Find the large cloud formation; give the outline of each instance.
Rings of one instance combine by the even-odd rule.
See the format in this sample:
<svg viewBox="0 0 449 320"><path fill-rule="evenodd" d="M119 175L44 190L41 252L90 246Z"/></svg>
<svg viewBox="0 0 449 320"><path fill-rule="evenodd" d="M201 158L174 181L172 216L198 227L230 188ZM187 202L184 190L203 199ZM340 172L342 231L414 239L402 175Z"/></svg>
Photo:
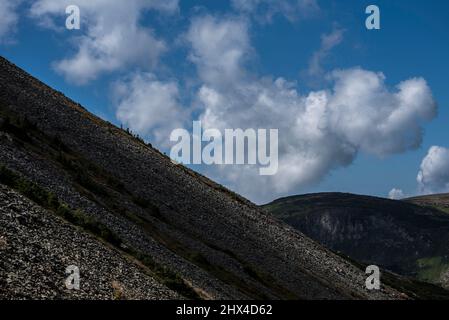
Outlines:
<svg viewBox="0 0 449 320"><path fill-rule="evenodd" d="M306 187L321 180L334 169L350 165L360 152L383 157L415 149L421 145L423 132L422 124L435 116L437 108L430 89L424 79L418 77L405 80L392 87L386 86L384 73L365 70L358 67L326 73L320 63L342 39L343 31L337 28L322 38L321 48L310 61L311 74L327 75L325 88L305 93L298 90L298 84L281 77L263 76L249 72L247 66L255 54L250 39L250 16L268 22L278 13L292 21L303 15L319 9L314 0L271 0L231 1L234 9L243 14L219 16L205 15L194 17L184 37L189 50L188 59L196 67L198 88L194 90L190 109L183 108L180 101L185 101L177 81L157 79L155 72L159 57L169 48L164 40L157 38L154 31L140 22L143 12L150 10L171 14L178 12L178 0L133 0L114 2L113 6L109 0L77 0L82 16L81 35L75 45L75 53L56 63L56 69L70 81L81 84L97 78L101 74L138 67L140 71L132 73L115 83L117 118L143 136L150 135L161 147L168 143L170 130L177 126L184 127L188 118L195 120L199 116L205 128L229 129L244 128L279 129L279 170L275 176L259 176L257 166L226 166L201 168L208 174L255 201L261 202ZM47 25L70 4L70 0L37 0L31 7L31 15ZM261 188L254 189L255 181Z"/></svg>
<svg viewBox="0 0 449 320"><path fill-rule="evenodd" d="M132 65L137 65L147 70L155 67L161 54L166 51L168 45L162 40L157 38L152 29L139 25L139 19L146 10L157 10L164 13L171 14L178 11L178 0L138 0L116 1L111 4L111 0L79 0L75 2L80 8L82 22L81 29L82 35L76 41L76 53L72 56L59 61L55 65L56 70L72 83L83 84L97 78L100 74L119 70ZM31 15L48 26L51 25L52 18L64 15L66 6L74 4L69 0L39 0L34 2L30 10Z"/></svg>
<svg viewBox="0 0 449 320"><path fill-rule="evenodd" d="M279 172L273 177L258 177L257 171L247 167L237 166L209 173L215 176L220 175L223 181L237 190L257 201L289 192L294 188L303 187L319 181L333 169L351 164L360 151L382 157L411 150L420 146L422 139L422 122L431 120L436 115L436 105L426 81L421 78L411 78L400 83L392 90L386 86L384 74L356 68L332 71L328 77L330 88L303 94L298 92L296 83L290 82L283 78L258 77L247 72L244 67L246 61L252 50L249 41L247 20L221 18L208 15L195 18L186 37L191 47L191 59L197 67L199 76L203 83L197 93L197 102L203 109L201 117L204 127L223 129L228 128L279 128ZM254 181L259 181L264 187L253 190ZM261 193L260 189L265 189L266 194Z"/></svg>
<svg viewBox="0 0 449 320"><path fill-rule="evenodd" d="M449 149L438 146L432 146L423 160L417 178L421 194L440 193L449 192Z"/></svg>

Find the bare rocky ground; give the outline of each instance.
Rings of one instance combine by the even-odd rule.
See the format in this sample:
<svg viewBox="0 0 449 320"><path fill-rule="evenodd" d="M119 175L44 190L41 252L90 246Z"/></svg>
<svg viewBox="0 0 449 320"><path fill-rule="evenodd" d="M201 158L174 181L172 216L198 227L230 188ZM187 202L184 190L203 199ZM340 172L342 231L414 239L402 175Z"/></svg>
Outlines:
<svg viewBox="0 0 449 320"><path fill-rule="evenodd" d="M67 223L60 218L37 206L22 196L0 184L0 299L7 299L152 299L180 299L180 296L154 279L149 271L106 244L99 241L93 236ZM78 266L80 271L80 290L69 290L64 283L69 275L65 273L67 267L73 265Z"/></svg>
<svg viewBox="0 0 449 320"><path fill-rule="evenodd" d="M33 78L4 59L0 58L0 109L3 113L3 123L7 117L22 119L18 129L14 126L0 133L0 163L55 195L74 210L80 210L105 226L120 238L126 248L145 256L179 276L202 299L400 299L408 297L399 291L385 285L378 291L365 290L366 275L363 270L342 257L336 255L287 225L267 215L252 203L204 177L172 162L160 152L124 131L96 117L77 104ZM81 257L90 257L93 264L83 269L91 285L79 293L79 298L111 298L111 279L102 276L110 271L126 289L128 298L171 298L177 296L141 272L121 278L119 270L139 270L117 249L108 248L91 237L78 233L62 221L41 213L36 233L32 224L23 226L11 217L7 208L18 195L2 186L0 235L5 238L8 255L2 255L2 296L9 298L45 298L72 297L58 290L66 263ZM60 247L84 247L83 251L59 251L59 255L50 255L53 251L32 245L40 240L38 233L48 236L52 234L61 238ZM48 290L34 290L28 285L18 285L29 280L26 275L31 265L37 277L46 278ZM17 214L27 216L26 205L19 204ZM52 221L53 228L46 229L42 222L44 218ZM14 281L5 276L11 273L18 274ZM16 232L22 228L26 231L23 236ZM95 259L100 251L104 258ZM7 263L3 264L3 257L7 257Z"/></svg>

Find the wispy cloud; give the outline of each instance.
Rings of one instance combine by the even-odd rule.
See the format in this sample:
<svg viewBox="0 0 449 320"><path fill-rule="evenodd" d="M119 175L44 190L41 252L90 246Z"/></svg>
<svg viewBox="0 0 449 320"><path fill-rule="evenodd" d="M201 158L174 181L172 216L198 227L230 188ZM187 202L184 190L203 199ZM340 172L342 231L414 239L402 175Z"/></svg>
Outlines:
<svg viewBox="0 0 449 320"><path fill-rule="evenodd" d="M321 37L321 46L317 51L313 53L308 65L307 74L310 80L314 81L322 78L325 73L323 66L323 62L329 55L332 49L338 46L343 40L345 30L337 26L334 26L332 31L327 34L323 34Z"/></svg>
<svg viewBox="0 0 449 320"><path fill-rule="evenodd" d="M2 0L0 3L0 43L11 41L11 37L15 30L18 21L18 17L17 8L21 2L21 0Z"/></svg>
<svg viewBox="0 0 449 320"><path fill-rule="evenodd" d="M255 18L255 20L261 23L271 23L274 17L278 15L285 17L289 21L293 22L301 18L306 18L314 15L320 10L316 0L232 0L231 2L234 9L242 13L250 15Z"/></svg>
<svg viewBox="0 0 449 320"><path fill-rule="evenodd" d="M157 38L153 30L140 25L139 20L142 14L147 10L155 10L169 14L177 12L178 8L178 0L139 0L117 1L112 6L110 1L102 0L95 1L87 0L80 0L76 3L80 7L82 18L82 35L76 38L76 53L55 63L55 69L69 81L76 84L85 84L102 74L120 70L129 66L136 65L147 70L155 69L160 56L168 49L165 41ZM39 0L34 2L30 10L31 16L42 21L46 21L45 25L50 26L48 22L52 17L56 17L65 11L66 6L73 4L71 0Z"/></svg>

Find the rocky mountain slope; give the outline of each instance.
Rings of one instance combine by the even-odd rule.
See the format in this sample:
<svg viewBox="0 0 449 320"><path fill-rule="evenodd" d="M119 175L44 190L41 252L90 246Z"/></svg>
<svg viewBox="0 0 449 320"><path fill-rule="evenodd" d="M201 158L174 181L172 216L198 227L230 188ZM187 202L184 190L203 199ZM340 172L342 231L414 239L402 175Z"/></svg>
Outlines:
<svg viewBox="0 0 449 320"><path fill-rule="evenodd" d="M340 252L362 263L379 265L386 269L403 275L415 277L421 280L439 284L448 287L449 283L447 279L449 266L449 215L430 206L424 207L412 203L423 203L417 200L406 202L372 197L338 193L322 193L290 197L277 200L265 206L272 214L318 242L335 251Z"/></svg>
<svg viewBox="0 0 449 320"><path fill-rule="evenodd" d="M81 106L37 80L4 59L0 58L0 292L0 298L136 298L267 299L396 299L424 297L410 289L407 283L396 277L379 290L368 291L365 287L366 275L361 267L326 249L286 224L268 215L252 203L193 171L171 162L168 158L139 139L91 114ZM63 287L64 272L68 264L79 265L82 291L68 291Z"/></svg>
<svg viewBox="0 0 449 320"><path fill-rule="evenodd" d="M0 186L0 221L1 229L0 252L2 256L2 265L0 281L0 297L18 299L37 298L66 299L70 298L89 299L180 299L181 296L160 283L152 274L151 270L125 257L108 245L99 241L93 236L83 232L56 216L50 214L16 192L4 186ZM80 266L81 283L80 290L68 290L63 281L69 276L61 266L73 266Z"/></svg>

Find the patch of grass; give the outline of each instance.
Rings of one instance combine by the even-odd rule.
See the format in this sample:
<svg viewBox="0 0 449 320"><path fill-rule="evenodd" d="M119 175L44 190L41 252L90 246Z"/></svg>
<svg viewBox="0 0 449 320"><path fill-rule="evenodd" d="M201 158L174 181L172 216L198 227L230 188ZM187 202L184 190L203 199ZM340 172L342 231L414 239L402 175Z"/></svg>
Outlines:
<svg viewBox="0 0 449 320"><path fill-rule="evenodd" d="M143 208L148 208L150 206L150 202L146 199L136 196L132 198L133 202L139 206L141 206Z"/></svg>
<svg viewBox="0 0 449 320"><path fill-rule="evenodd" d="M204 243L212 249L223 253L235 260L242 266L243 270L246 274L252 278L257 282L270 289L284 299L297 300L299 297L289 290L277 284L275 279L268 274L263 273L259 271L250 265L239 257L233 252L227 249L224 249L210 243ZM194 259L193 262L197 261L201 261L201 259Z"/></svg>
<svg viewBox="0 0 449 320"><path fill-rule="evenodd" d="M381 277L381 281L387 285L396 289L401 292L406 293L409 297L420 300L449 300L449 291L448 291L441 287L433 284L416 280L412 278L407 278L393 274L383 271Z"/></svg>
<svg viewBox="0 0 449 320"><path fill-rule="evenodd" d="M50 139L50 143L49 144L52 148L61 152L68 152L69 150L61 140L59 136L55 136Z"/></svg>
<svg viewBox="0 0 449 320"><path fill-rule="evenodd" d="M158 279L169 288L185 297L189 299L197 300L201 297L188 285L186 283L181 276L167 268L160 265L154 261L152 257L143 253L128 249L127 252L134 257L140 261L151 270Z"/></svg>
<svg viewBox="0 0 449 320"><path fill-rule="evenodd" d="M436 205L432 207L434 208L445 213L448 213L449 215L449 207L444 206L440 206Z"/></svg>
<svg viewBox="0 0 449 320"><path fill-rule="evenodd" d="M15 143L33 150L37 151L44 156L49 156L54 160L63 166L64 169L72 176L76 183L92 193L104 197L109 197L110 193L107 188L96 180L104 180L110 187L119 191L124 191L124 185L112 176L104 174L102 169L81 157L65 145L59 136L49 137L40 131L37 126L30 122L27 118L18 116L4 107L0 106L0 130L8 133L13 136ZM41 144L49 147L47 148L42 148Z"/></svg>
<svg viewBox="0 0 449 320"><path fill-rule="evenodd" d="M259 272L258 272L250 266L248 265L244 265L243 268L244 272L254 279L260 282L264 282L263 278L264 277L260 275Z"/></svg>
<svg viewBox="0 0 449 320"><path fill-rule="evenodd" d="M60 149L56 159L66 170L67 170L71 173L77 183L91 192L100 196L106 197L110 195L109 194L105 187L98 183L93 179L89 173L89 168L92 170L89 166L78 158L70 155Z"/></svg>
<svg viewBox="0 0 449 320"><path fill-rule="evenodd" d="M11 134L23 141L29 142L32 140L28 134L30 130L35 129L35 127L26 117L12 117L6 114L0 114L2 120L0 124L0 130Z"/></svg>
<svg viewBox="0 0 449 320"><path fill-rule="evenodd" d="M391 273L381 269L381 283L391 287L407 295L413 299L424 300L449 300L449 291L439 286L430 283L424 282L410 278ZM334 252L334 253L347 260L354 265L364 272L366 269L367 265L359 262L347 256L340 252Z"/></svg>
<svg viewBox="0 0 449 320"><path fill-rule="evenodd" d="M126 189L125 185L121 181L110 175L106 175L106 180L107 184L113 188L115 190L121 192L126 193L128 192Z"/></svg>
<svg viewBox="0 0 449 320"><path fill-rule="evenodd" d="M419 280L434 283L439 283L442 273L449 269L449 261L443 257L437 256L435 257L424 258L417 260L417 265L419 270L417 277Z"/></svg>
<svg viewBox="0 0 449 320"><path fill-rule="evenodd" d="M99 237L109 243L115 246L121 246L121 239L117 236L103 224L89 216L79 209L75 210L71 209L68 205L60 201L53 193L22 177L13 171L7 168L3 165L0 165L0 181L46 209L50 210L67 221L84 229Z"/></svg>
<svg viewBox="0 0 449 320"><path fill-rule="evenodd" d="M212 266L212 265L204 256L197 252L195 253L190 253L187 258L188 258L188 260L196 264L197 265L208 266Z"/></svg>

